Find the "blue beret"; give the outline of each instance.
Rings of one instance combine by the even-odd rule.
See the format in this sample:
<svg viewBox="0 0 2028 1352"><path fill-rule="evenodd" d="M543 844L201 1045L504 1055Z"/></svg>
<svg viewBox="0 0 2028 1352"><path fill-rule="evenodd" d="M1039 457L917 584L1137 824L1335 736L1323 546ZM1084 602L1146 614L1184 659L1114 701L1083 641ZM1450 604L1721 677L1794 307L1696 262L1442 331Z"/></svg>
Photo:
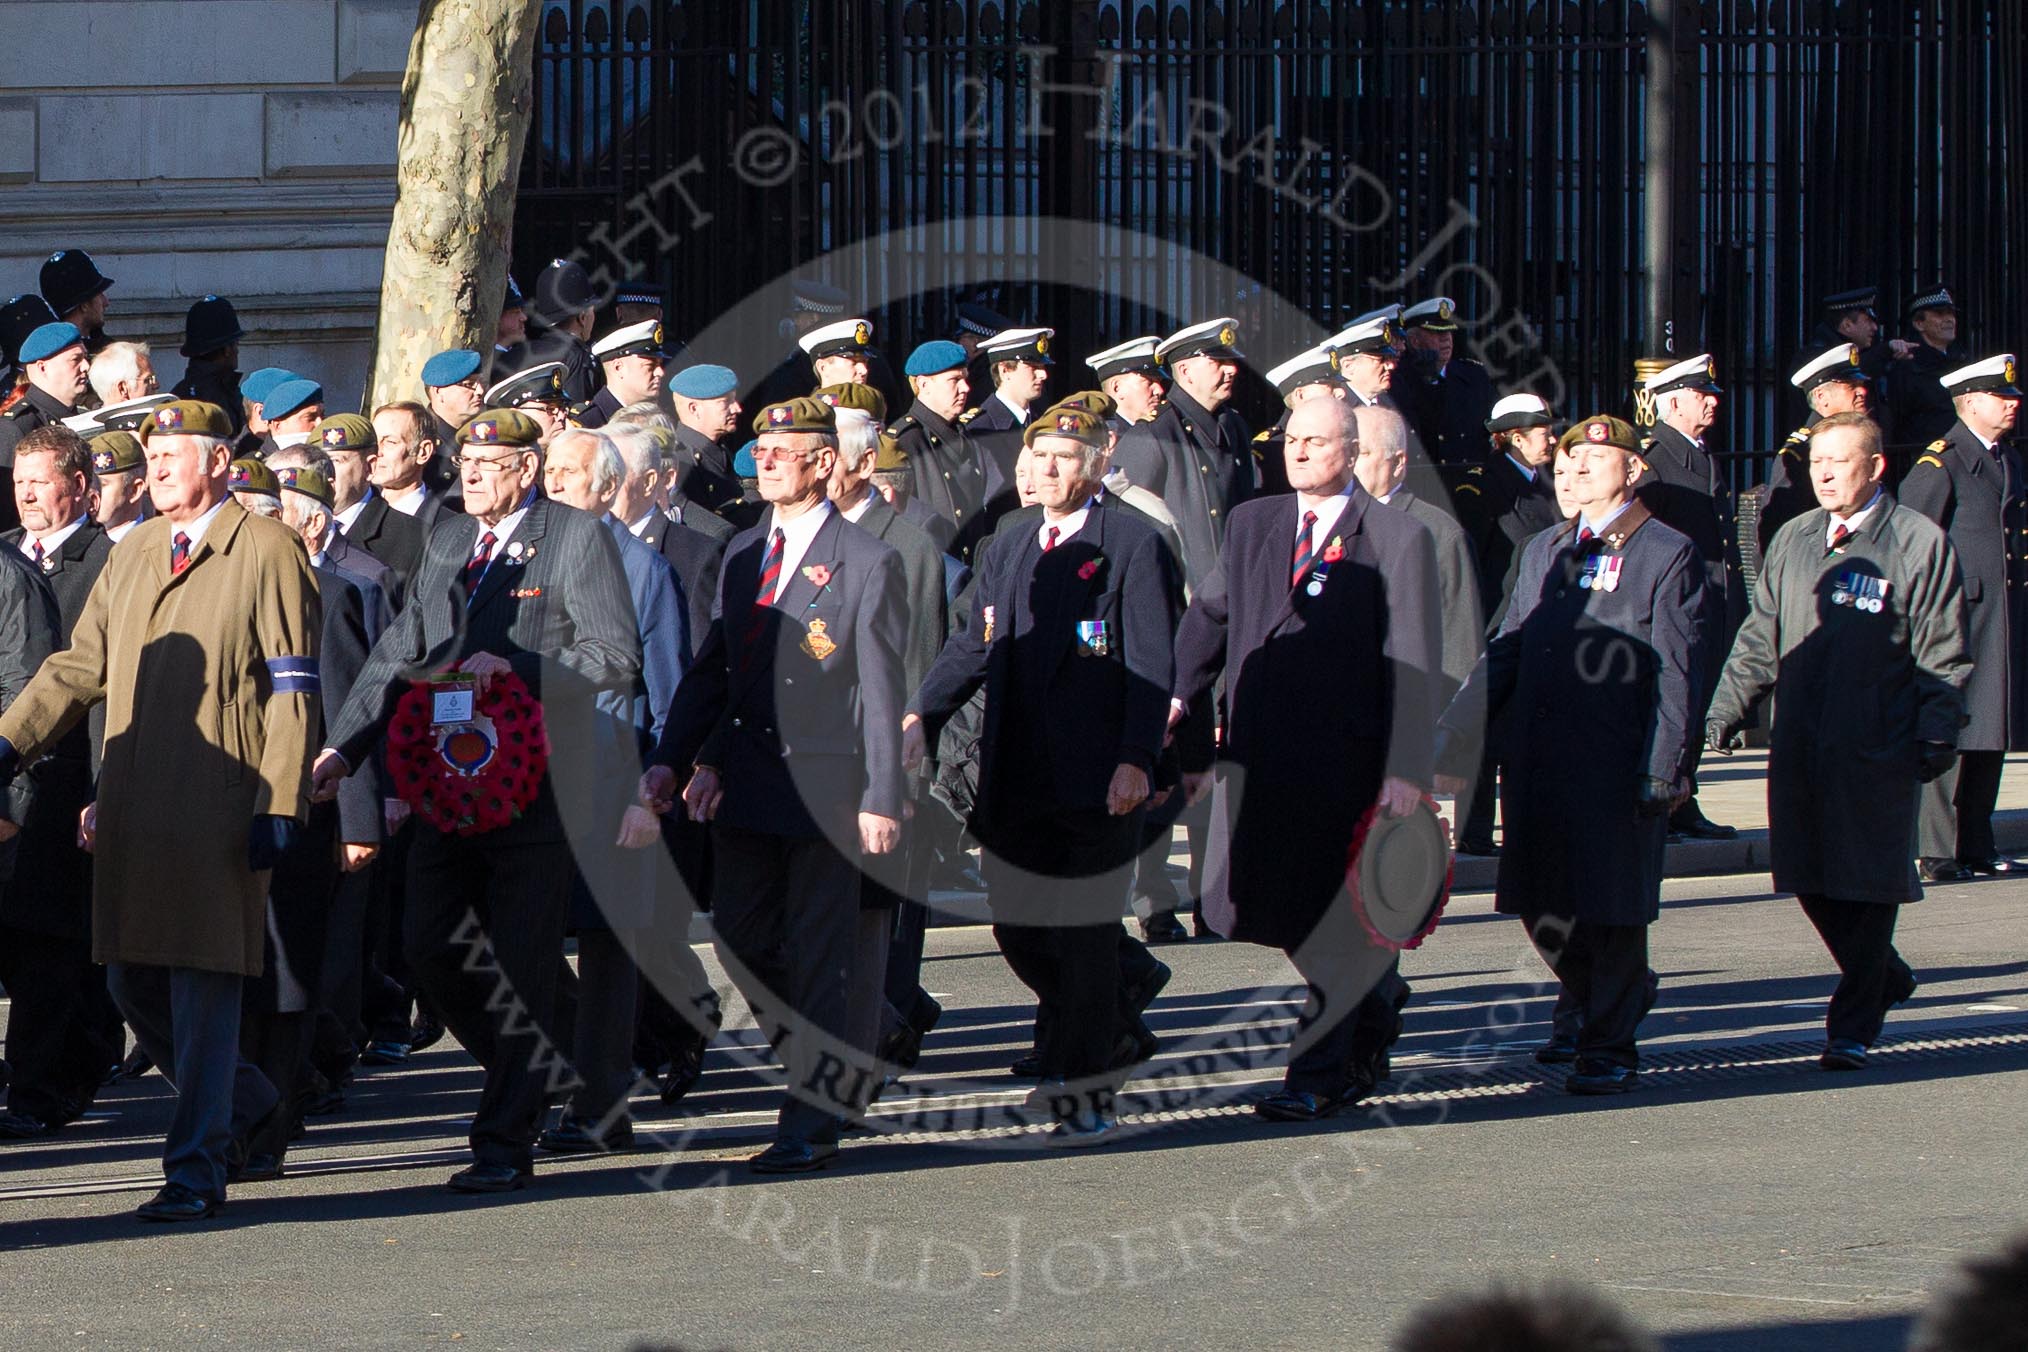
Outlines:
<svg viewBox="0 0 2028 1352"><path fill-rule="evenodd" d="M291 377L272 386L262 404L262 414L269 422L284 418L310 404L323 402L324 392L317 382L297 376Z"/></svg>
<svg viewBox="0 0 2028 1352"><path fill-rule="evenodd" d="M904 373L910 377L923 377L965 367L969 362L964 348L956 342L945 340L934 340L920 344L908 357Z"/></svg>
<svg viewBox="0 0 2028 1352"><path fill-rule="evenodd" d="M453 349L438 353L430 358L422 368L422 383L427 387L433 388L453 385L477 375L483 360L478 352L466 349Z"/></svg>
<svg viewBox="0 0 2028 1352"><path fill-rule="evenodd" d="M736 478L757 478L757 468L754 456L754 451L757 445L757 438L748 442L735 453L731 465Z"/></svg>
<svg viewBox="0 0 2028 1352"><path fill-rule="evenodd" d="M267 367L258 369L242 378L238 388L241 398L257 403L264 403L267 397L277 385L300 378L286 368Z"/></svg>
<svg viewBox="0 0 2028 1352"><path fill-rule="evenodd" d="M690 399L712 399L724 397L735 392L738 384L736 373L732 369L719 365L701 364L688 367L677 373L669 383L669 389L674 396Z"/></svg>
<svg viewBox="0 0 2028 1352"><path fill-rule="evenodd" d="M45 360L82 341L80 332L76 326L66 322L45 323L31 331L20 347L19 361L24 364Z"/></svg>

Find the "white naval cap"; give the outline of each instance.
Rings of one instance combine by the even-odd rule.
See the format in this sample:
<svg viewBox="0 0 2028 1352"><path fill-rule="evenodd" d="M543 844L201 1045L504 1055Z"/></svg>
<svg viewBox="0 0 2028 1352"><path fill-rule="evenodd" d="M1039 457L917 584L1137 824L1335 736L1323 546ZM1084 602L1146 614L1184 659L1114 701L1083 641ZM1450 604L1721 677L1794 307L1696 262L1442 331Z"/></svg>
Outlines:
<svg viewBox="0 0 2028 1352"><path fill-rule="evenodd" d="M564 363L552 360L514 373L497 382L483 393L483 402L488 407L518 408L529 402L551 402L561 404L565 402L562 390Z"/></svg>
<svg viewBox="0 0 2028 1352"><path fill-rule="evenodd" d="M1531 393L1518 393L1504 396L1493 405L1486 427L1490 433L1553 425L1554 418L1545 400Z"/></svg>
<svg viewBox="0 0 2028 1352"><path fill-rule="evenodd" d="M1982 359L1938 377L1941 385L1954 396L1977 392L1988 392L2017 398L2022 396L2016 384L2017 374L2016 361L2013 354L2005 353Z"/></svg>
<svg viewBox="0 0 2028 1352"><path fill-rule="evenodd" d="M1393 353L1398 352L1402 344L1402 334L1391 311L1398 312L1399 306L1392 306L1362 317L1329 339L1327 343L1339 353L1341 360L1348 355Z"/></svg>
<svg viewBox="0 0 2028 1352"><path fill-rule="evenodd" d="M176 400L176 396L169 392L161 392L109 405L61 419L62 425L87 438L108 430L135 431L152 410Z"/></svg>
<svg viewBox="0 0 2028 1352"><path fill-rule="evenodd" d="M1024 361L1040 365L1051 364L1050 343L1055 334L1055 329L1046 327L1007 328L982 341L977 350L991 363Z"/></svg>
<svg viewBox="0 0 2028 1352"><path fill-rule="evenodd" d="M1338 352L1327 344L1319 344L1268 370L1265 377L1285 398L1304 385L1319 383L1340 383Z"/></svg>
<svg viewBox="0 0 2028 1352"><path fill-rule="evenodd" d="M1649 393L1657 396L1679 390L1691 389L1717 394L1722 392L1715 379L1715 365L1710 354L1706 353L1678 362L1647 378L1643 386Z"/></svg>
<svg viewBox="0 0 2028 1352"><path fill-rule="evenodd" d="M1155 354L1165 364L1170 365L1189 356L1206 355L1222 360L1235 361L1244 360L1244 354L1235 347L1239 333L1237 319L1227 316L1191 325L1170 335L1159 343Z"/></svg>
<svg viewBox="0 0 2028 1352"><path fill-rule="evenodd" d="M650 319L616 329L592 344L592 354L602 362L634 354L661 355L662 327L659 320Z"/></svg>
<svg viewBox="0 0 2028 1352"><path fill-rule="evenodd" d="M1400 322L1405 329L1424 328L1437 332L1451 332L1458 328L1455 303L1450 297L1434 297L1411 306L1400 312Z"/></svg>
<svg viewBox="0 0 2028 1352"><path fill-rule="evenodd" d="M1822 384L1836 381L1857 384L1864 382L1865 377L1860 368L1859 348L1850 342L1834 346L1812 358L1790 376L1791 384L1806 394Z"/></svg>
<svg viewBox="0 0 2028 1352"><path fill-rule="evenodd" d="M811 359L866 350L873 339L873 325L866 318L851 318L813 328L798 339L799 344Z"/></svg>
<svg viewBox="0 0 2028 1352"><path fill-rule="evenodd" d="M1100 381L1131 371L1140 371L1153 375L1160 373L1161 363L1156 354L1160 339L1155 335L1143 335L1089 356L1086 363L1096 374Z"/></svg>

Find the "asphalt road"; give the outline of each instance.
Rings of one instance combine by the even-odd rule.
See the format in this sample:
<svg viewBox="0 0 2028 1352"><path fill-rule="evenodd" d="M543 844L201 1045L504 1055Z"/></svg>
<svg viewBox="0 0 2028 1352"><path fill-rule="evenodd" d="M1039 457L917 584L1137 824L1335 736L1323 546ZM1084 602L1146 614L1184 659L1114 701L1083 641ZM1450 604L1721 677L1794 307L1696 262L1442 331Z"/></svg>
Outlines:
<svg viewBox="0 0 2028 1352"><path fill-rule="evenodd" d="M1769 897L1764 876L1676 881L1652 944L1663 997L1645 1027L1646 1087L1623 1100L1573 1100L1528 1056L1550 1008L1544 974L1516 925L1468 896L1403 968L1417 989L1393 1081L1375 1105L1318 1128L1270 1127L1251 1116L1243 1097L1271 1080L1294 993L1279 954L1222 942L1162 949L1177 975L1151 1017L1166 1041L1120 1144L1092 1153L1052 1155L1003 1111L1027 1088L1003 1074L1028 1034L1018 989L981 928L936 931L928 982L950 1010L923 1058L926 1095L883 1104L889 1130L849 1142L837 1167L817 1177L755 1182L740 1165L767 1138L774 1093L722 1051L681 1111L638 1105L663 1146L624 1156L544 1164L529 1191L475 1202L444 1193L477 1086L469 1061L445 1044L398 1071L361 1075L341 1116L316 1119L283 1181L237 1188L220 1220L194 1229L142 1226L128 1213L153 1190L166 1091L159 1075L111 1090L99 1115L50 1142L0 1147L0 1326L8 1348L414 1345L433 1342L480 1348L812 1348L1312 1345L1380 1349L1406 1314L1450 1287L1563 1276L1596 1282L1681 1349L1887 1349L1905 1346L1909 1318L1959 1262L2028 1224L2028 1162L2019 1146L2028 1103L2028 969L2020 939L2028 883L1991 881L1945 888L1904 914L1901 945L1924 983L1862 1075L1834 1076L1815 1068L1831 968L1793 901Z"/></svg>

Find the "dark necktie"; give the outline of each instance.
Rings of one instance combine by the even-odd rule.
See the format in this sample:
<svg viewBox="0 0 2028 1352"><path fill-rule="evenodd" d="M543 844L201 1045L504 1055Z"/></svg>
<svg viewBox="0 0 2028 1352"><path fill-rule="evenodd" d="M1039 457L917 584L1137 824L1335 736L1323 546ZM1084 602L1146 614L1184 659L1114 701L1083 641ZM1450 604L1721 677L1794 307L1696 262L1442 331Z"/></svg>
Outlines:
<svg viewBox="0 0 2028 1352"><path fill-rule="evenodd" d="M175 533L172 539L171 568L172 576L179 576L190 564L190 540L186 533L180 531Z"/></svg>
<svg viewBox="0 0 2028 1352"><path fill-rule="evenodd" d="M1834 553L1842 549L1851 537L1852 533L1845 523L1839 523L1834 526L1827 553Z"/></svg>
<svg viewBox="0 0 2028 1352"><path fill-rule="evenodd" d="M477 542L476 549L465 570L464 579L468 605L487 569L493 547L498 542L494 532L487 531L482 534Z"/></svg>
<svg viewBox="0 0 2028 1352"><path fill-rule="evenodd" d="M784 534L778 527L770 535L768 547L763 559L742 653L742 668L750 666L766 633L766 615L770 611L782 570L785 547Z"/></svg>
<svg viewBox="0 0 2028 1352"><path fill-rule="evenodd" d="M1291 588L1299 586L1310 570L1314 559L1313 532L1318 516L1313 510L1303 514L1298 536L1295 543L1292 563Z"/></svg>
<svg viewBox="0 0 2028 1352"><path fill-rule="evenodd" d="M32 543L32 560L39 568L42 564L45 557L45 549L39 540Z"/></svg>
<svg viewBox="0 0 2028 1352"><path fill-rule="evenodd" d="M1593 531L1587 526L1581 526L1575 541L1581 547L1587 545L1596 538Z"/></svg>
<svg viewBox="0 0 2028 1352"><path fill-rule="evenodd" d="M1054 548L1060 540L1060 528L1053 525L1047 527L1046 536L1042 544L1042 552L1048 552Z"/></svg>

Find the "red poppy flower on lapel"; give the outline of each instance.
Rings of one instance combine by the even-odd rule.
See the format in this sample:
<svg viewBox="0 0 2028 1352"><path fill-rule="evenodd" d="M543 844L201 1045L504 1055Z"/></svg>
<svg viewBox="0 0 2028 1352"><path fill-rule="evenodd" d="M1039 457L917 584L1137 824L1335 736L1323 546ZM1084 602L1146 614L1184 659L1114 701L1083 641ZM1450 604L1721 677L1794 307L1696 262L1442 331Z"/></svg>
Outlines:
<svg viewBox="0 0 2028 1352"><path fill-rule="evenodd" d="M1343 558L1344 553L1340 536L1334 538L1322 553L1322 560L1327 564L1335 564Z"/></svg>
<svg viewBox="0 0 2028 1352"><path fill-rule="evenodd" d="M831 578L831 570L827 565L817 564L801 568L802 575L814 585L821 588L827 586Z"/></svg>
<svg viewBox="0 0 2028 1352"><path fill-rule="evenodd" d="M1101 566L1102 556L1092 558L1080 566L1078 570L1079 579L1088 581L1095 576Z"/></svg>

